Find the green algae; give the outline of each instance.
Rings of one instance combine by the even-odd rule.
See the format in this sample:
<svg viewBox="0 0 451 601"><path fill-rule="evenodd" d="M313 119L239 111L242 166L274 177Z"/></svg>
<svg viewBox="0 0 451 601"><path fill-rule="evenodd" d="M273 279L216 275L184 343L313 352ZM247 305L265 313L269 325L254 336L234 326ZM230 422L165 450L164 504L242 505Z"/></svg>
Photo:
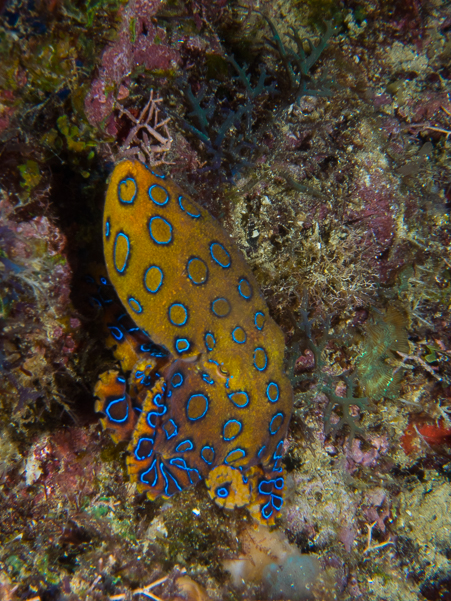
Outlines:
<svg viewBox="0 0 451 601"><path fill-rule="evenodd" d="M364 345L363 353L357 362L357 371L360 382L367 395L375 400L379 400L383 396L396 396L404 371L396 369L401 357L397 352L408 354L410 349L406 327L408 323L405 314L390 305L384 315L373 311L372 323L368 323L365 328Z"/></svg>
<svg viewBox="0 0 451 601"><path fill-rule="evenodd" d="M20 174L22 179L20 185L24 189L24 193L20 195L22 202L29 198L32 192L40 183L42 179L41 171L39 165L36 161L32 160L28 160L23 164L18 166L18 170Z"/></svg>

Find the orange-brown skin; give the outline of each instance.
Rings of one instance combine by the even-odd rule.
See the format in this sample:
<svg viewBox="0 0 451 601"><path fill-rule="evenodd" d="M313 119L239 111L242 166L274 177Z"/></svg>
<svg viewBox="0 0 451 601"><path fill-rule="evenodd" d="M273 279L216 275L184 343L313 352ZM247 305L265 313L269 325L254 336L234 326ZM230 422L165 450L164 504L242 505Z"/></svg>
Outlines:
<svg viewBox="0 0 451 601"><path fill-rule="evenodd" d="M131 478L152 497L167 496L209 475L212 470L220 467L222 481L227 470L240 469L246 485L256 487L263 478L264 519L269 519L279 510L280 500L271 501L271 481L277 497L283 488L280 460L282 447L292 409L292 388L283 371L284 343L283 333L270 316L258 286L239 249L221 226L208 212L186 196L176 184L153 173L138 161L125 160L116 165L109 182L104 213L104 249L109 278L125 308L138 327L156 343L169 351L167 362L155 378L155 388L141 393L142 412L133 428L128 465ZM97 389L97 409L106 412L107 384ZM123 421L110 425L116 433L121 424L130 432L124 409ZM248 473L256 475L248 485L245 472L257 464L261 467ZM211 496L227 496L229 482ZM116 374L110 376L111 386L117 386ZM149 363L148 372L155 367Z"/></svg>

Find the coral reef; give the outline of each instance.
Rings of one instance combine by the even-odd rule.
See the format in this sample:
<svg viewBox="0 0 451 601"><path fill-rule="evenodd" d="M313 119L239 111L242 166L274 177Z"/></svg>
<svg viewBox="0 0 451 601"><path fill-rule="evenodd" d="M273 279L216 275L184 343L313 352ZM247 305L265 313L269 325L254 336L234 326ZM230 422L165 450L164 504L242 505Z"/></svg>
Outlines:
<svg viewBox="0 0 451 601"><path fill-rule="evenodd" d="M363 0L357 3L328 0L226 1L104 0L97 2L7 0L0 4L0 396L0 597L14 601L69 601L138 598L225 600L280 598L288 586L312 573L311 599L435 600L448 598L451 585L449 526L451 432L451 239L449 213L451 200L450 5L445 1ZM202 482L167 500L148 501L127 479L124 443L115 445L104 435L94 410L93 388L100 373L131 369L127 352L115 359L113 335L102 326L113 290L102 283L102 214L106 182L116 160L126 157L157 165L216 218L235 239L260 286L272 316L285 334L288 370L295 386L296 404L284 448L287 476L284 508L272 531L256 534L253 517L243 508L216 507ZM259 554L271 566L272 584L260 573L229 572L230 562L253 563ZM235 477L237 499L243 493L240 479Z"/></svg>
<svg viewBox="0 0 451 601"><path fill-rule="evenodd" d="M44 214L27 220L17 219L17 211L10 197L4 192L0 202L0 286L0 389L2 393L1 411L19 428L26 423L38 420L43 410L54 411L57 403L69 410L72 404L69 391L78 376L76 363L77 349L81 340L81 322L70 302L71 271L67 261L65 236Z"/></svg>

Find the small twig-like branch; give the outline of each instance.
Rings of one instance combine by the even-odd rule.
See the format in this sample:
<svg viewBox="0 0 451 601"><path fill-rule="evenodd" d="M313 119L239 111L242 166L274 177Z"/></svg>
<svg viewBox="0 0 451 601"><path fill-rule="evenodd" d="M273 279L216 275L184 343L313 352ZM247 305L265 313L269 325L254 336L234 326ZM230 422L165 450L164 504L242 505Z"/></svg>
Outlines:
<svg viewBox="0 0 451 601"><path fill-rule="evenodd" d="M146 586L141 588L136 589L130 594L133 596L142 595L155 601L162 601L161 598L151 591L156 587L162 584L168 580L169 576L165 576ZM122 601L128 597L128 593L122 593L110 597L110 601ZM182 569L180 572L182 575L186 573L186 569Z"/></svg>
<svg viewBox="0 0 451 601"><path fill-rule="evenodd" d="M160 156L169 151L171 147L172 141L167 125L171 118L160 119L160 110L158 106L163 100L160 96L154 97L154 91L151 89L149 100L137 118L126 108L116 101L116 105L119 111L119 117L126 116L134 125L130 130L124 142L119 148L118 157L126 157L136 156L141 161L153 166L157 166L166 162ZM155 140L158 144L151 144L151 140Z"/></svg>
<svg viewBox="0 0 451 601"><path fill-rule="evenodd" d="M367 531L367 542L366 547L363 552L364 555L372 551L380 549L389 545L394 545L394 542L392 541L390 535L388 540L378 544L372 545L372 531L374 527L377 523L377 520L371 524L365 524Z"/></svg>
<svg viewBox="0 0 451 601"><path fill-rule="evenodd" d="M395 369L394 374L399 370L402 364L409 360L413 361L417 363L421 366L436 379L439 381L443 381L441 377L437 375L433 368L423 359L419 356L415 355L409 355L397 350L395 352L402 357L402 362L400 366Z"/></svg>

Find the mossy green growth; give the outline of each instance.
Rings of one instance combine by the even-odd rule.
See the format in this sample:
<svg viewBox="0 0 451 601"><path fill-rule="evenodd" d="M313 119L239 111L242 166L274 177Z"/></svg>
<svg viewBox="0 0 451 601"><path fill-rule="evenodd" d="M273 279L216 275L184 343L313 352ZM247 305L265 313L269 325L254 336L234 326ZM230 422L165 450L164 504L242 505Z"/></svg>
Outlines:
<svg viewBox="0 0 451 601"><path fill-rule="evenodd" d="M84 152L87 149L97 146L98 142L94 139L92 139L90 132L82 129L71 123L70 123L68 115L62 115L57 120L57 125L60 132L64 135L69 151L80 153Z"/></svg>
<svg viewBox="0 0 451 601"><path fill-rule="evenodd" d="M129 23L129 27L130 39L131 43L135 43L137 35L136 34L136 20L135 18L131 18Z"/></svg>
<svg viewBox="0 0 451 601"><path fill-rule="evenodd" d="M20 185L27 190L31 190L37 186L41 180L42 177L39 166L37 162L33 160L27 160L26 163L18 166L18 168L23 180Z"/></svg>
<svg viewBox="0 0 451 601"><path fill-rule="evenodd" d="M16 555L10 555L5 561L6 565L15 573L20 573L23 563L20 558Z"/></svg>
<svg viewBox="0 0 451 601"><path fill-rule="evenodd" d="M206 69L207 67L206 78L209 80L213 79L222 81L226 81L229 75L229 68L227 60L222 56L212 53L206 54Z"/></svg>
<svg viewBox="0 0 451 601"><path fill-rule="evenodd" d="M237 538L234 533L236 526L235 520L242 524L245 520L244 510L236 510L230 513L216 507L207 496L206 491L199 488L197 489L188 489L179 494L176 503L165 511L163 515L164 524L168 533L166 541L168 554L171 560L187 565L198 563L209 566L209 570L220 580L224 575L221 557L230 556L238 550Z"/></svg>
<svg viewBox="0 0 451 601"><path fill-rule="evenodd" d="M313 26L317 26L321 27L326 19L335 18L340 12L340 3L336 0L293 0L293 6L295 12L306 25Z"/></svg>
<svg viewBox="0 0 451 601"><path fill-rule="evenodd" d="M100 49L104 48L107 41L115 38L118 21L118 12L123 0L90 0L81 3L73 0L63 0L55 5L55 11L48 11L38 3L25 11L16 7L19 16L13 28L0 25L0 88L9 92L8 102L19 109L25 104L25 110L30 106L41 111L47 107L49 100L53 101L59 92L65 94L76 91L89 76L98 59ZM45 27L37 28L35 24L41 24L45 18Z"/></svg>
<svg viewBox="0 0 451 601"><path fill-rule="evenodd" d="M59 584L60 580L59 574L57 569L54 565L54 563L45 550L43 555L38 554L35 562L35 566L39 572L39 573L43 575L47 583L52 584Z"/></svg>

